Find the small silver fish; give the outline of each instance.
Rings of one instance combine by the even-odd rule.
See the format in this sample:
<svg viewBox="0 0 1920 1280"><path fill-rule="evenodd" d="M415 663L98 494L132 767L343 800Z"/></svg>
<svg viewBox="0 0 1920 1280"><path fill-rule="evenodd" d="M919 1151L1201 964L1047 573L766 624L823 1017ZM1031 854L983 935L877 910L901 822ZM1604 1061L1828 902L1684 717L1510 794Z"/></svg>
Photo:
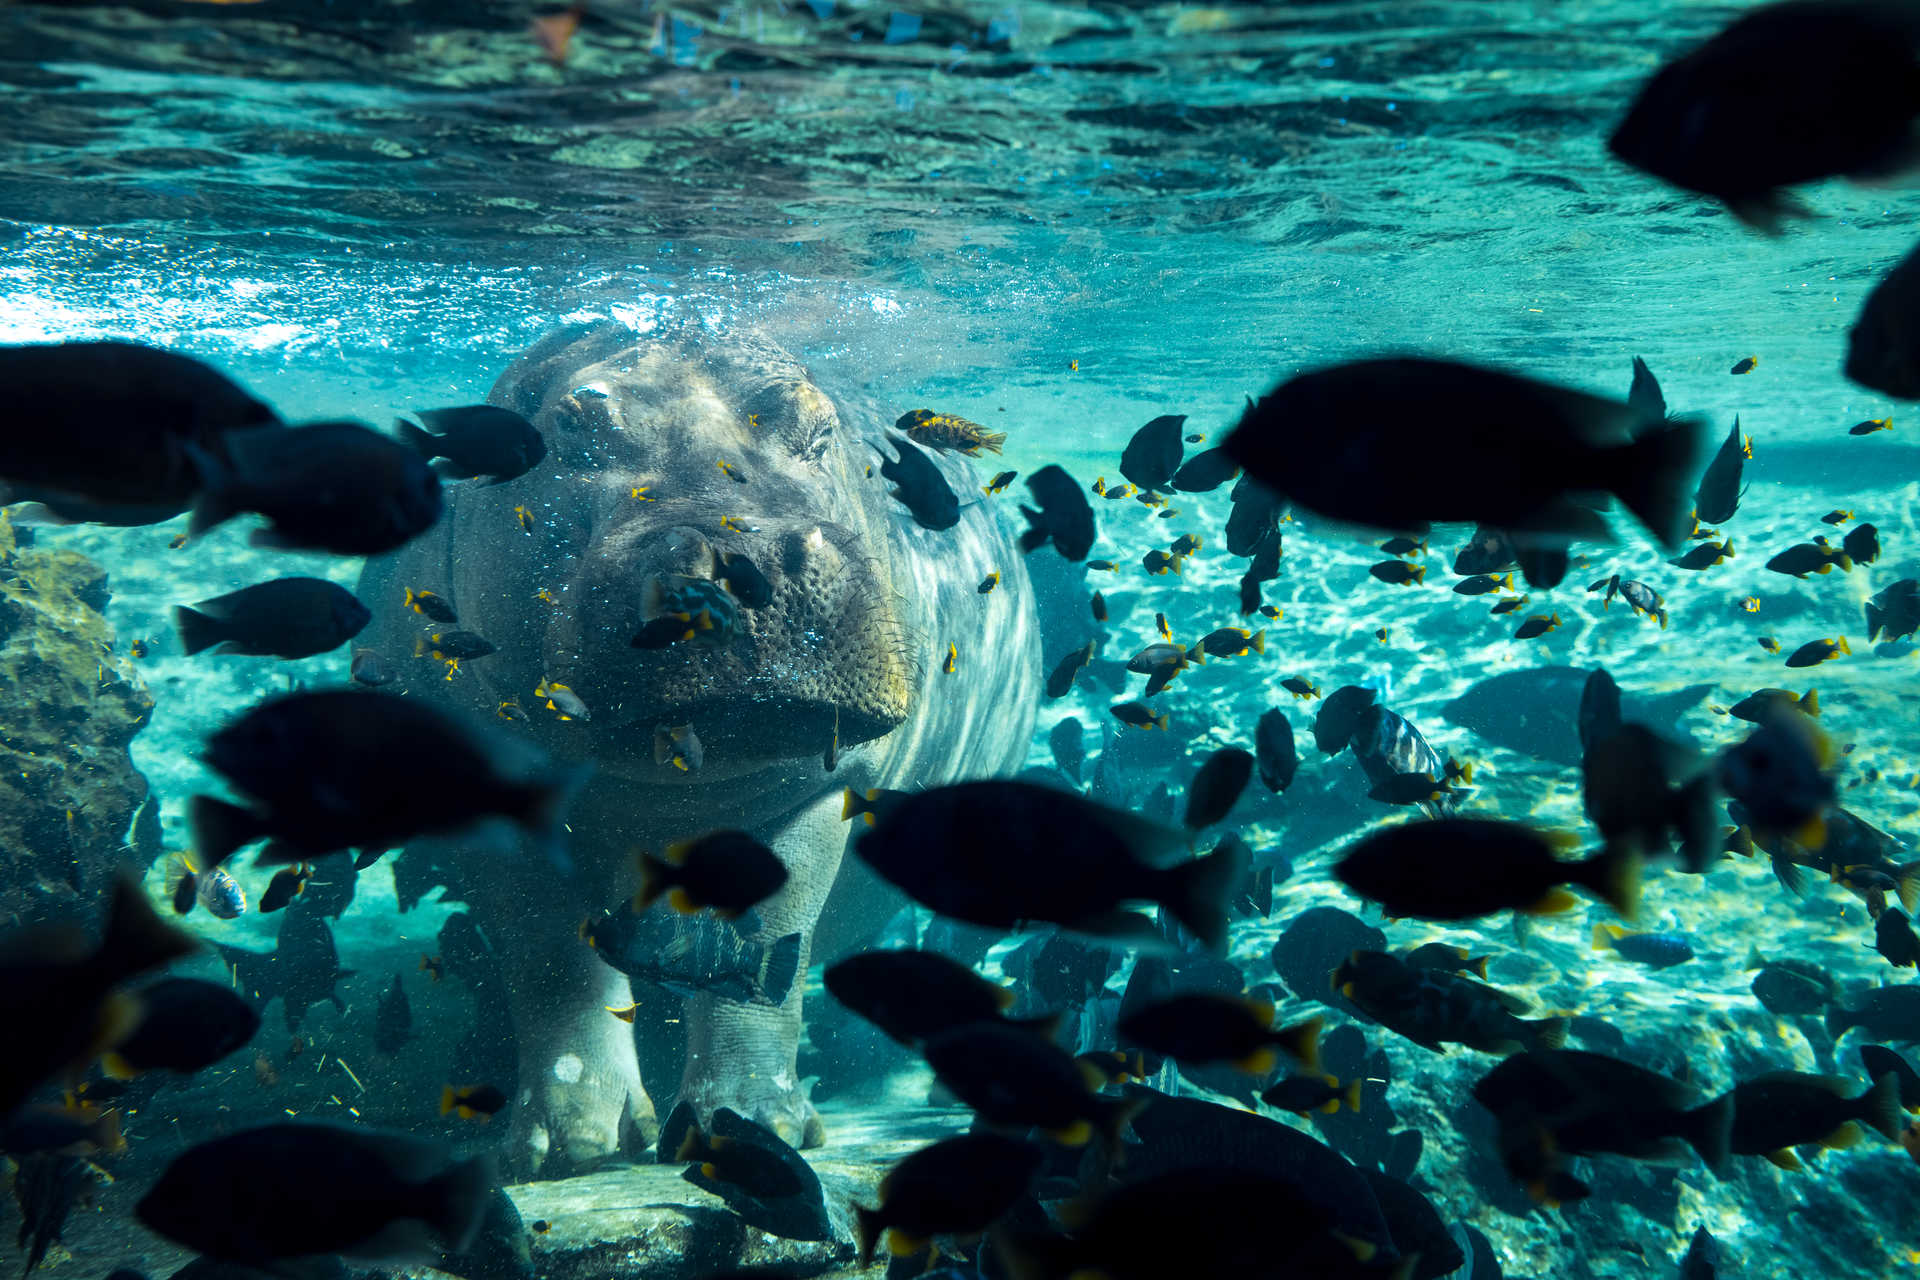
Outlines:
<svg viewBox="0 0 1920 1280"><path fill-rule="evenodd" d="M216 867L204 873L198 871L189 855L179 854L174 857L167 876L167 889L177 912L184 915L196 901L218 919L228 920L237 918L247 910L247 900L243 889L224 868Z"/></svg>

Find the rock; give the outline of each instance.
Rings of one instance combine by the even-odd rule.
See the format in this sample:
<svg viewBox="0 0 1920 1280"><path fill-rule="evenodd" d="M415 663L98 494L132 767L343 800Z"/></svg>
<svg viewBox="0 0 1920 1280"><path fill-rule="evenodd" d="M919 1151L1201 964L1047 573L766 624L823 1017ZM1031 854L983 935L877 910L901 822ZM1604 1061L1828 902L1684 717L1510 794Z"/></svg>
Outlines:
<svg viewBox="0 0 1920 1280"><path fill-rule="evenodd" d="M129 858L149 862L159 851L158 814L148 800L149 784L130 759L129 742L150 720L153 700L128 659L115 651L114 633L101 612L109 597L106 571L80 553L21 546L5 514L0 511L0 697L9 710L0 737L0 923L41 919L93 904L113 867Z"/></svg>

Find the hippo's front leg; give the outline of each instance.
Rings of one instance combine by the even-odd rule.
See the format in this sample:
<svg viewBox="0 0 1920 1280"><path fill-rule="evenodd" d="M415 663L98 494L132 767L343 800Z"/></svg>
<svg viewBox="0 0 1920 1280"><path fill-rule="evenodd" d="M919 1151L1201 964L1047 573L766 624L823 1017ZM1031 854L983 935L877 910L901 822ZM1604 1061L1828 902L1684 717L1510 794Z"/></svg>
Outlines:
<svg viewBox="0 0 1920 1280"><path fill-rule="evenodd" d="M835 789L802 809L767 841L790 869L790 879L780 893L757 908L765 927L753 938L764 943L798 930L802 935L800 976L781 1005L753 1004L702 994L688 1000L688 1052L680 1096L704 1119L722 1105L766 1125L794 1146L817 1146L824 1141L824 1127L797 1074L797 1050L802 1027L801 1004L813 931L847 843L848 825L841 817L842 793Z"/></svg>
<svg viewBox="0 0 1920 1280"><path fill-rule="evenodd" d="M658 1131L654 1108L642 1085L631 1025L607 1012L631 1004L630 981L577 939L578 912L526 871L534 862L511 867L494 862L472 902L498 951L506 981L506 1004L519 1050L519 1089L506 1156L518 1176L558 1177L588 1169L610 1157L637 1153L652 1143ZM501 1011L482 1010L483 1019Z"/></svg>

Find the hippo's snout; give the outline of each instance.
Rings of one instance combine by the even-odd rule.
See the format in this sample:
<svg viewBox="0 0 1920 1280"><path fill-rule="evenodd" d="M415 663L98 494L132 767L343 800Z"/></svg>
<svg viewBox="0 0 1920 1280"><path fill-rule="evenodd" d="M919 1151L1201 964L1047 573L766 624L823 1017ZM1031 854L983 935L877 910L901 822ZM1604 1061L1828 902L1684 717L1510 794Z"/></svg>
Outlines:
<svg viewBox="0 0 1920 1280"><path fill-rule="evenodd" d="M704 527L688 521L619 530L589 547L571 616L556 619L548 643L548 670L575 673L570 683L627 752L649 753L654 726L692 724L713 765L821 755L835 739L841 749L882 736L906 720L913 691L913 666L906 638L876 566L852 530L814 520ZM694 781L683 773L662 781Z"/></svg>

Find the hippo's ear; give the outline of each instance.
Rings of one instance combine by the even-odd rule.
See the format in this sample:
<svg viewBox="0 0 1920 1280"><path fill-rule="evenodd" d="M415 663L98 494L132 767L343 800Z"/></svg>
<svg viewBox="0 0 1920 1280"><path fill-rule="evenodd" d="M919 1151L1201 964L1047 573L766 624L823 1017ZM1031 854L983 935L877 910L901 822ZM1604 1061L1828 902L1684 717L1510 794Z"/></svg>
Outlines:
<svg viewBox="0 0 1920 1280"><path fill-rule="evenodd" d="M488 396L489 403L514 410L530 420L536 416L557 383L571 380L579 371L639 342L639 335L628 326L611 320L571 324L547 334L515 360L495 383Z"/></svg>

